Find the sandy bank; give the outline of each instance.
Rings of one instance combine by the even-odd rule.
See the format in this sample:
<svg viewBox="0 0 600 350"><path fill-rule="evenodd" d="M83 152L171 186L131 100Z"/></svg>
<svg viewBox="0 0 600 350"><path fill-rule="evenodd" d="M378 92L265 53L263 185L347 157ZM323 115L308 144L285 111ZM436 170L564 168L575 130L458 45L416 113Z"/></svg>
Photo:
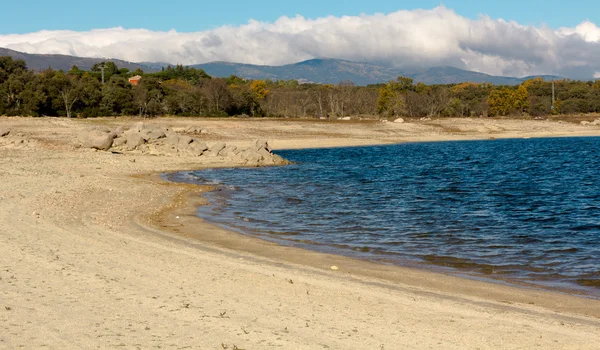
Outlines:
<svg viewBox="0 0 600 350"><path fill-rule="evenodd" d="M77 132L93 123L126 124L134 121L0 118L0 124L23 135L0 140L0 348L159 348L272 348L301 349L490 348L519 348L594 349L600 341L600 302L572 296L500 286L408 269L388 267L284 247L225 232L192 216L201 187L160 182L144 174L226 165L222 163L198 164L195 158L106 153L74 148L72 143ZM205 138L243 144L258 138L268 138L276 148L334 146L431 140L512 137L600 135L600 128L588 128L573 124L545 122L444 120L416 124L388 125L377 123L337 123L294 121L240 121L163 119L152 122L178 127L194 123L207 130ZM340 271L331 271L330 265L340 266Z"/></svg>

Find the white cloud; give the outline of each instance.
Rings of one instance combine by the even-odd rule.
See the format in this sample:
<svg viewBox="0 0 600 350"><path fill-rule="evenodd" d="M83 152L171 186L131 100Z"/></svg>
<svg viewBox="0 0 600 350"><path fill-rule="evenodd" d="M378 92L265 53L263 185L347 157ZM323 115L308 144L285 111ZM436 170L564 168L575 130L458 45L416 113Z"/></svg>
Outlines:
<svg viewBox="0 0 600 350"><path fill-rule="evenodd" d="M241 26L224 26L211 30L189 33L180 33L176 31L160 32L142 29L109 28L82 32L68 31L47 31L18 35L0 35L0 46L30 53L55 53L89 57L109 57L138 62L149 61L189 64L222 61L276 65L291 63L318 57L329 57L391 65L397 67L418 67L448 65L498 75L522 76L536 74L559 74L576 78L591 78L600 68L600 27L586 20L574 28L562 28L555 30L545 27L525 26L515 22L483 16L475 20L465 18L442 6L431 10L400 11L384 14L309 19L299 16L291 18L283 17L272 23L265 23L252 20Z"/></svg>

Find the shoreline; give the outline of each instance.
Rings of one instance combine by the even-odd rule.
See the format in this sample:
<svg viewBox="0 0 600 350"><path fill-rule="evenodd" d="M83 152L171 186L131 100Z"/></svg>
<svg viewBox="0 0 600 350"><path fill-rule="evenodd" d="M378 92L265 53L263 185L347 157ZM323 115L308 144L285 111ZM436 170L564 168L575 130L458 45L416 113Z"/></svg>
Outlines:
<svg viewBox="0 0 600 350"><path fill-rule="evenodd" d="M195 217L196 206L203 200L198 194L209 187L162 181L159 174L228 165L222 162L207 164L194 157L102 152L76 148L72 143L76 134L93 125L132 125L133 120L76 120L49 118L0 118L0 123L17 132L6 139L0 138L0 260L0 348L86 348L92 346L106 348L188 347L193 348L345 348L349 349L406 348L486 349L505 348L593 349L600 340L600 301L570 295L501 285L412 269L385 265L289 247L224 230ZM179 128L194 123L208 129L207 140L244 144L258 138L275 139L274 145L335 145L381 141L413 140L396 126L377 124L308 123L232 120L161 119L144 121ZM525 127L553 130L555 123L526 123ZM523 127L521 122L508 121L505 127ZM451 125L465 121L448 120ZM420 137L427 138L429 128Z"/></svg>
<svg viewBox="0 0 600 350"><path fill-rule="evenodd" d="M196 204L193 215L200 220L196 225L210 225L229 233L234 236L247 237L279 246L308 251L326 255L340 256L354 260L354 264L362 262L373 263L379 265L391 266L455 277L468 280L503 285L516 288L534 290L573 296L587 299L600 301L600 290L594 287L588 287L572 283L561 283L554 280L538 279L520 279L513 276L494 275L467 268L463 269L440 263L397 258L391 258L387 259L383 256L368 256L331 245L324 245L324 249L319 249L320 244L316 242L288 240L253 234L244 231L243 227L231 227L226 223L213 220L208 217L201 217L196 214L199 207L207 204L204 195L215 190L214 185L199 185L211 187L198 194L199 200L189 199ZM384 146L391 146L399 144L430 142L457 142L484 141L488 139L470 139L468 140L419 141L411 141L389 144L361 145L338 146L334 148L373 147ZM173 183L192 184L192 182L180 181L175 181L168 179L169 175L190 172L195 170L182 170L160 174L159 180ZM572 137L576 138L599 137L595 135L587 136L556 136L539 138L563 138ZM521 138L506 137L496 140L517 140ZM224 168L245 168L242 166L224 166ZM270 255L262 252L258 254L266 256ZM200 171L208 169L197 169ZM256 254L256 250L251 251ZM217 169L222 167L211 168Z"/></svg>
<svg viewBox="0 0 600 350"><path fill-rule="evenodd" d="M489 277L487 281L476 278L484 274L465 275L439 272L432 269L383 264L375 261L286 245L226 229L215 223L202 219L196 215L197 207L208 204L202 195L212 190L210 185L198 185L170 181L163 178L162 173L148 175L152 181L170 183L176 186L181 183L190 190L182 196L176 199L174 205L163 208L158 216L151 219L151 224L169 232L176 237L195 240L199 243L213 245L217 247L238 252L250 253L255 256L281 262L315 268L323 272L330 271L332 266L339 267L338 273L348 276L376 280L379 285L394 289L394 285L401 284L405 288L434 291L446 294L456 294L470 297L486 299L499 303L536 305L557 312L571 312L600 319L600 298L576 293L571 289L561 290L548 288ZM176 173L186 171L182 170L168 173Z"/></svg>

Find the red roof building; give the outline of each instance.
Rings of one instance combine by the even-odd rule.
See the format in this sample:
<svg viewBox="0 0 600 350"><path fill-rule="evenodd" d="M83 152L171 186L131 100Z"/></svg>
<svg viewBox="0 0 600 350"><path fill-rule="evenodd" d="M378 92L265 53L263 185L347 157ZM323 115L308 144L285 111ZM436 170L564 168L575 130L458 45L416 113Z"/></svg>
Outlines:
<svg viewBox="0 0 600 350"><path fill-rule="evenodd" d="M129 78L129 83L132 85L139 85L139 84L141 81L142 77L138 75L134 76Z"/></svg>

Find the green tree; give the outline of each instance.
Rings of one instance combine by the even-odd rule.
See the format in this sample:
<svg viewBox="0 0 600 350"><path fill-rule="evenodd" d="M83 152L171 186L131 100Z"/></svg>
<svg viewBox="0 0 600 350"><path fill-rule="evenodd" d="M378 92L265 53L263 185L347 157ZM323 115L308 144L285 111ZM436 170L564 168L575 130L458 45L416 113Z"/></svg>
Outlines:
<svg viewBox="0 0 600 350"><path fill-rule="evenodd" d="M409 91L414 91L415 89L412 78L402 77L398 77L395 81L391 81L379 89L379 97L377 101L377 112L381 115L385 115L389 117L395 117L407 114L406 113L406 93Z"/></svg>

